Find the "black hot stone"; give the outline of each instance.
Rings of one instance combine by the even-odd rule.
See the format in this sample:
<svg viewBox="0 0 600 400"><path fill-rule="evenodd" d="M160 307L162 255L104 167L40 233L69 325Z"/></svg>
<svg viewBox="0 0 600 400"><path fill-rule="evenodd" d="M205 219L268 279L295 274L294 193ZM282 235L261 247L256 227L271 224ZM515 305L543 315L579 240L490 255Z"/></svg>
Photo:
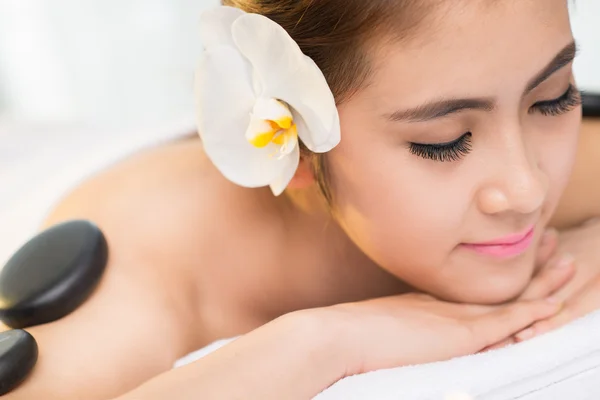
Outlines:
<svg viewBox="0 0 600 400"><path fill-rule="evenodd" d="M37 361L38 353L38 348L35 339L27 332L20 330L13 330L0 333L0 397L14 389L23 382L32 370Z"/></svg>
<svg viewBox="0 0 600 400"><path fill-rule="evenodd" d="M583 107L583 115L587 117L600 117L600 93L585 93L582 95Z"/></svg>
<svg viewBox="0 0 600 400"><path fill-rule="evenodd" d="M80 306L94 290L104 271L108 258L108 248L106 240L99 228L87 221L70 221L53 227L39 234L23 246L8 262L0 272L0 320L12 328L23 328L51 322L66 316Z"/></svg>

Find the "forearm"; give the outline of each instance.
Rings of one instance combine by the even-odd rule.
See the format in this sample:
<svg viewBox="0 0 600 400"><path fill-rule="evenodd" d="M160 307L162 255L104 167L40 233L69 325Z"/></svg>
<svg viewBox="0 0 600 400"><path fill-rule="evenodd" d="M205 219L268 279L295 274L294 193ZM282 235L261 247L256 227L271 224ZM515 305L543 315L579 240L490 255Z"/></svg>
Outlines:
<svg viewBox="0 0 600 400"><path fill-rule="evenodd" d="M310 399L342 377L344 372L339 359L335 354L339 354L334 335L322 329L311 319L302 317L298 319L285 317L242 337L214 353L192 364L166 373L148 382L136 390L116 400L152 400L157 399L183 400L200 398L205 399L242 399L249 398L272 399Z"/></svg>

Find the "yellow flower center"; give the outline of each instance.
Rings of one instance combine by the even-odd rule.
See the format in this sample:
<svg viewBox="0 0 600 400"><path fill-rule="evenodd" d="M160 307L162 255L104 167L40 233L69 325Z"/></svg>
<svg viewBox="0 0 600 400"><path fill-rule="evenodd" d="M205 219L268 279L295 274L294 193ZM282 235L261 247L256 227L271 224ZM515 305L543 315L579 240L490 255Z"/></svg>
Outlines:
<svg viewBox="0 0 600 400"><path fill-rule="evenodd" d="M293 120L293 116L287 104L275 99L259 99L256 104L253 111L250 125L246 133L246 137L250 144L258 148L263 148L271 144L277 145L280 148L276 151L281 157L290 153L297 144L298 140L297 128Z"/></svg>

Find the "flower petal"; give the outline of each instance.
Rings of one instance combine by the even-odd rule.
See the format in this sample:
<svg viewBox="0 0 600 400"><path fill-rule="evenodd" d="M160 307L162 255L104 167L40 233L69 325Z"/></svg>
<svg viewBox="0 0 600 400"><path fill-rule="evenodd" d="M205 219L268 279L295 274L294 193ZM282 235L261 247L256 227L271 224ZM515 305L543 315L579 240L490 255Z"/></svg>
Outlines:
<svg viewBox="0 0 600 400"><path fill-rule="evenodd" d="M273 121L281 128L288 129L293 125L293 116L287 105L278 100L271 98L258 98L253 110L253 117Z"/></svg>
<svg viewBox="0 0 600 400"><path fill-rule="evenodd" d="M297 145L292 152L281 160L286 164L281 171L281 174L271 182L270 187L272 191L275 196L279 196L283 192L290 182L295 174L299 164L300 155L299 154L299 148Z"/></svg>
<svg viewBox="0 0 600 400"><path fill-rule="evenodd" d="M315 132L300 113L295 110L291 110L294 117L294 122L297 127L298 135L308 149L316 153L324 153L329 151L338 145L340 141L339 117L337 113L336 114L337 127L329 135L325 134L321 136L327 139L317 145L312 139L311 132Z"/></svg>
<svg viewBox="0 0 600 400"><path fill-rule="evenodd" d="M236 49L226 46L216 46L206 50L197 74L196 85L196 94L198 109L199 132L207 156L226 178L241 186L250 187L268 186L287 165L276 157L278 146L272 143L262 148L256 148L245 138L245 133L250 123L250 114L255 101L251 84L249 65Z"/></svg>
<svg viewBox="0 0 600 400"><path fill-rule="evenodd" d="M298 145L298 141L297 126L293 124L289 129L285 129L281 130L277 133L273 139L273 142L278 145L280 145L279 156L281 157L289 155Z"/></svg>
<svg viewBox="0 0 600 400"><path fill-rule="evenodd" d="M234 21L246 13L240 9L226 6L221 6L203 11L200 17L200 29L201 41L206 48L218 45L228 45L234 47L234 43L232 37L232 26Z"/></svg>
<svg viewBox="0 0 600 400"><path fill-rule="evenodd" d="M256 118L252 115L250 124L247 130L245 135L246 139L254 146L260 148L267 146L273 139L276 134L280 128L272 125L274 124L268 121Z"/></svg>
<svg viewBox="0 0 600 400"><path fill-rule="evenodd" d="M252 65L254 75L260 82L262 93L257 94L261 97L274 98L286 101L302 118L305 124L298 125L300 137L308 148L315 152L325 152L330 150L340 142L340 122L335 100L323 74L313 60L303 54L298 45L281 26L266 17L256 14L244 14L233 23L232 30L233 39L239 49Z"/></svg>

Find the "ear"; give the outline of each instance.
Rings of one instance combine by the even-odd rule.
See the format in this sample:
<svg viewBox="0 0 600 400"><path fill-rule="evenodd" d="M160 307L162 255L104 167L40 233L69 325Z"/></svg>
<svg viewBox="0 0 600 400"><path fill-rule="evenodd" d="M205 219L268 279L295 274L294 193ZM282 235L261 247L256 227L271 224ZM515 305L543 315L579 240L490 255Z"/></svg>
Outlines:
<svg viewBox="0 0 600 400"><path fill-rule="evenodd" d="M288 185L288 188L293 189L304 189L309 187L315 183L315 178L310 163L310 159L304 156L300 156L299 165L294 176Z"/></svg>

